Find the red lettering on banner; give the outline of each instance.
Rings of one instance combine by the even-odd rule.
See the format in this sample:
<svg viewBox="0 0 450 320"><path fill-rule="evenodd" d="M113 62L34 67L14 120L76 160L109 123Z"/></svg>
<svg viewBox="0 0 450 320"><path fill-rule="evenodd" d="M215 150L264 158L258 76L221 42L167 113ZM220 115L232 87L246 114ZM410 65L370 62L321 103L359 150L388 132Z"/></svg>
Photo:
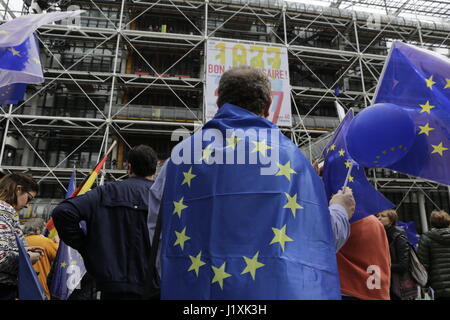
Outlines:
<svg viewBox="0 0 450 320"><path fill-rule="evenodd" d="M221 74L225 72L225 67L222 65L209 64L208 67L208 73L211 74Z"/></svg>

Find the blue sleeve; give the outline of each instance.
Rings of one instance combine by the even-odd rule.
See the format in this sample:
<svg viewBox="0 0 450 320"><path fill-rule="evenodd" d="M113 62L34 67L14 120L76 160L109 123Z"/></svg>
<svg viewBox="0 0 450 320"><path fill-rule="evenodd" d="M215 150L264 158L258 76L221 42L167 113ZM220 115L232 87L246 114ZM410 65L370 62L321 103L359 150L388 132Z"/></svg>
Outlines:
<svg viewBox="0 0 450 320"><path fill-rule="evenodd" d="M80 225L82 220L89 222L90 218L96 211L100 200L99 193L99 188L96 188L80 196L65 200L61 203L53 210L52 215L53 220L59 236L69 246L81 252L84 246L86 236ZM87 225L87 229L89 229L89 225Z"/></svg>
<svg viewBox="0 0 450 320"><path fill-rule="evenodd" d="M335 240L336 252L338 252L348 239L350 235L350 225L348 217L346 211L342 206L337 204L332 204L329 208L331 220L332 228Z"/></svg>

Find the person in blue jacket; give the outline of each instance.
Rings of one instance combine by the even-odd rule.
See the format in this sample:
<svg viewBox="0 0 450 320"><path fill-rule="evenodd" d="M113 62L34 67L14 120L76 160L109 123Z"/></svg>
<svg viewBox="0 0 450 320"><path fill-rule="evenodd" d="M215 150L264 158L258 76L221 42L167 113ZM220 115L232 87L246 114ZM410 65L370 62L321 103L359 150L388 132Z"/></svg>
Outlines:
<svg viewBox="0 0 450 320"><path fill-rule="evenodd" d="M144 145L140 145L133 148L128 152L126 163L129 177L124 180L105 184L94 189L81 196L65 200L56 207L52 213L55 226L61 239L67 244L80 252L83 258L87 271L95 280L98 288L101 292L101 299L108 300L117 300L121 299L136 300L143 298L149 270L149 260L150 244L147 226L148 204L149 191L153 183L152 179L156 169L157 161L157 155L151 147ZM80 226L80 221L86 221L86 234Z"/></svg>

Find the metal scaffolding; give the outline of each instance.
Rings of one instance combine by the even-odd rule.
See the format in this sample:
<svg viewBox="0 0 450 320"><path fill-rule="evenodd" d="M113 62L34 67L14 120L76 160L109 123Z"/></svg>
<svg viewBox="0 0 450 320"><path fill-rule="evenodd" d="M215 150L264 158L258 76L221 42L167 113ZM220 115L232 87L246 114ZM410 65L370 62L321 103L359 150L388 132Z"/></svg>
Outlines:
<svg viewBox="0 0 450 320"><path fill-rule="evenodd" d="M413 9L407 1L400 1L384 15L348 10L349 1L334 1L327 7L291 2L267 0L149 0L85 1L48 1L48 11L80 8L86 11L79 21L81 25L57 23L39 28L37 33L45 79L42 85L29 85L25 101L17 105L2 105L0 111L0 128L1 136L0 165L4 172L28 171L40 181L42 197L61 199L74 165L79 176L86 175L114 140L118 142L101 176L105 181L121 179L126 173L123 166L125 151L135 144L147 143L153 146L162 160L168 157L171 149L178 141L171 141L171 133L178 128L191 132L204 124L205 66L208 40L232 40L238 42L278 45L288 50L293 126L281 128L310 158L316 158L321 152L328 138L339 123L334 106L336 100L347 109L353 107L357 111L370 105L390 44L397 39L448 54L450 29L449 22L430 22L405 18L399 13ZM378 188L398 203L417 203L412 194L424 191L427 208L448 208L449 198L448 189L438 184L412 178L382 169L369 171L369 176ZM0 18L6 21L15 16L7 0L0 0ZM425 1L437 5L427 13L444 14L437 1ZM376 1L358 1L363 6L377 5ZM31 13L31 6L24 5L22 14ZM417 211L417 205L404 209Z"/></svg>

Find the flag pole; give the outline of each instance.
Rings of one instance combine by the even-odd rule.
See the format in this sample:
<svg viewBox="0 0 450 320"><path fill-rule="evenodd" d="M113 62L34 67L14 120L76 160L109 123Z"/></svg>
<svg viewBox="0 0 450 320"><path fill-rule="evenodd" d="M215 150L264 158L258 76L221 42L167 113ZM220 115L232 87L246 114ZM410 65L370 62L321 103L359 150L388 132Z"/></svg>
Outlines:
<svg viewBox="0 0 450 320"><path fill-rule="evenodd" d="M354 163L353 159L352 161L351 159L351 164L347 173L347 174L344 184L342 188L342 189L345 193L345 188L347 187L349 176L350 178L351 173Z"/></svg>
<svg viewBox="0 0 450 320"><path fill-rule="evenodd" d="M110 154L117 143L117 139L116 141L115 139L107 151L105 156L108 156ZM102 173L99 185L103 185L104 184L105 174L103 171Z"/></svg>

